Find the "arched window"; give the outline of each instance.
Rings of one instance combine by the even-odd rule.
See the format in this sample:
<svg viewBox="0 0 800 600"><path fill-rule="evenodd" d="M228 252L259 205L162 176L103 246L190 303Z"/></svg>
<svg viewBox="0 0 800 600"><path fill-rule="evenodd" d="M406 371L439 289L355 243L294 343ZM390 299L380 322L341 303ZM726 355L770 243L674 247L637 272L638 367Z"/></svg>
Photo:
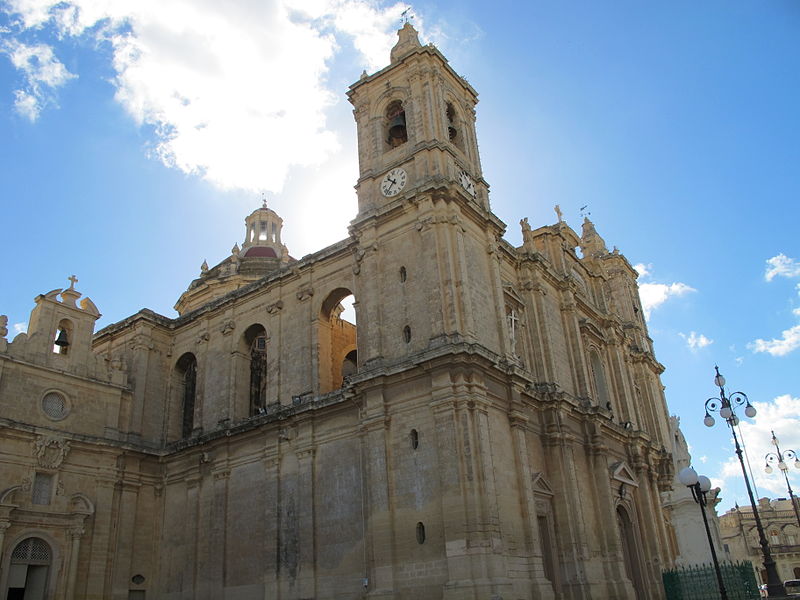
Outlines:
<svg viewBox="0 0 800 600"><path fill-rule="evenodd" d="M405 111L401 100L395 100L388 105L385 116L386 128L386 135L385 139L389 149L397 147L408 141Z"/></svg>
<svg viewBox="0 0 800 600"><path fill-rule="evenodd" d="M50 545L39 537L29 537L20 542L12 551L8 579L8 586L5 598L30 598L41 599L46 597L46 593L52 556Z"/></svg>
<svg viewBox="0 0 800 600"><path fill-rule="evenodd" d="M176 365L176 370L180 378L181 404L181 437L185 438L190 437L194 428L194 417L196 398L197 362L195 356L191 353L185 353L178 361Z"/></svg>
<svg viewBox="0 0 800 600"><path fill-rule="evenodd" d="M267 385L268 381L267 366L267 336L265 328L258 324L253 324L245 331L244 338L248 348L249 370L249 412L251 416L265 413L267 401Z"/></svg>

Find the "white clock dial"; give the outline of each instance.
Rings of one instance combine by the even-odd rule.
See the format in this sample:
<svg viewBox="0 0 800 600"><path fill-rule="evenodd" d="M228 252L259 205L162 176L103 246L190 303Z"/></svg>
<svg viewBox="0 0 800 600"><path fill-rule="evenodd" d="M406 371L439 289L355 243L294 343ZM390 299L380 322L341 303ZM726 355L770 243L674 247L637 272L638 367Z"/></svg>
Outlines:
<svg viewBox="0 0 800 600"><path fill-rule="evenodd" d="M471 195L475 197L476 193L476 189L473 182L469 176L465 171L461 171L459 175L459 181L463 188Z"/></svg>
<svg viewBox="0 0 800 600"><path fill-rule="evenodd" d="M382 194L387 197L393 196L399 193L405 186L407 179L407 175L404 169L397 167L388 172L381 181L380 188Z"/></svg>

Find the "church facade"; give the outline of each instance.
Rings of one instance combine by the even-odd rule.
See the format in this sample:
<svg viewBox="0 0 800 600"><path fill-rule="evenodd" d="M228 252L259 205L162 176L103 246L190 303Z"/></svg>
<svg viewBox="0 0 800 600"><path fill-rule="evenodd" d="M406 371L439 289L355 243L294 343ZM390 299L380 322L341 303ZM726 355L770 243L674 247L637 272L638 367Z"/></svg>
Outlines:
<svg viewBox="0 0 800 600"><path fill-rule="evenodd" d="M281 242L282 220L265 205L246 218L246 237L221 264L203 270L178 301L176 319L145 310L94 333L99 309L71 285L36 297L28 331L9 341L0 327L0 591L4 598L102 599L255 598L662 599L661 571L675 560L659 494L669 489L674 475L668 415L657 363L643 317L634 269L618 250L609 251L588 219L579 235L561 220L534 228L522 220L523 244L516 248L504 240L505 225L490 211L488 187L482 175L475 129L476 93L433 45L421 46L411 25L403 27L388 66L350 86L359 146L358 209L346 239L296 261ZM342 315L342 299L355 296L355 325Z"/></svg>

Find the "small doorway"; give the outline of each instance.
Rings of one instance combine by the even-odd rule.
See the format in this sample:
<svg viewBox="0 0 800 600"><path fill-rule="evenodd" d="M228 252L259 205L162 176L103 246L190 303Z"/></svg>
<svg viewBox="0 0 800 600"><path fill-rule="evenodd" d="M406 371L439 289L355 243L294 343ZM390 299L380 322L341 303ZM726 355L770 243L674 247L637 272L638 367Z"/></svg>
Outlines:
<svg viewBox="0 0 800 600"><path fill-rule="evenodd" d="M12 553L9 574L6 600L44 600L46 592L52 555L50 547L45 541L39 538L30 537L17 544Z"/></svg>

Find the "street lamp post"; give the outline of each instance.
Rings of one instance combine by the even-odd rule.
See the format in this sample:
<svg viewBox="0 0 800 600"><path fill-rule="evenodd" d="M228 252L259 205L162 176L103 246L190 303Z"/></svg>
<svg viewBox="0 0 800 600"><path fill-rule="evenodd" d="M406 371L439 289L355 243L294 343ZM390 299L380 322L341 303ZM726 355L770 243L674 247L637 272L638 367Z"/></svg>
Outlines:
<svg viewBox="0 0 800 600"><path fill-rule="evenodd" d="M709 412L717 412L726 422L732 434L735 445L735 451L739 459L759 537L759 541L763 558L763 565L767 575L767 597L781 597L786 595L785 589L778 575L776 565L772 557L760 518L745 465L742 450L734 427L740 422L734 411L735 407L745 406L745 415L751 418L755 416L757 410L751 405L745 393L735 392L727 396L724 389L725 380L715 365L716 376L713 381L719 389L719 397L713 397L708 399L705 404L705 413L704 424L710 428L716 422Z"/></svg>
<svg viewBox="0 0 800 600"><path fill-rule="evenodd" d="M765 470L769 475L773 470L772 465L776 464L783 474L786 482L792 505L799 526L800 524L800 515L792 489L788 477L788 467L785 459L793 460L796 468L800 468L800 460L794 450L790 449L781 452L778 440L772 430L772 443L776 448L776 453L767 453L765 456Z"/></svg>
<svg viewBox="0 0 800 600"><path fill-rule="evenodd" d="M709 527L705 509L707 505L706 493L710 490L711 484L707 476L698 476L695 470L690 467L686 467L679 472L678 477L679 481L690 489L694 500L699 504L706 532L718 584L721 600L728 600L727 592L723 580L716 552Z"/></svg>

